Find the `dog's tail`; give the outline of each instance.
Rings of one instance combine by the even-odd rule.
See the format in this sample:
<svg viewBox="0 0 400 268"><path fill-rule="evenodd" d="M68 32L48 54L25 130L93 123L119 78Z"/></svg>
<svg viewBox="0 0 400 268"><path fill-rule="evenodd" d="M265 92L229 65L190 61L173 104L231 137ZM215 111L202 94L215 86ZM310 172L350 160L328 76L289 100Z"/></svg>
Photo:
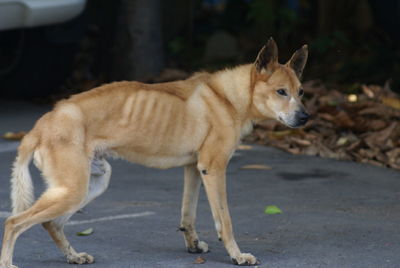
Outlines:
<svg viewBox="0 0 400 268"><path fill-rule="evenodd" d="M13 215L20 213L29 208L32 204L34 200L34 192L33 185L29 170L29 164L32 158L33 153L38 143L38 139L31 132L26 135L23 139L18 149L18 155L14 163L12 171L11 184L11 192L12 214Z"/></svg>

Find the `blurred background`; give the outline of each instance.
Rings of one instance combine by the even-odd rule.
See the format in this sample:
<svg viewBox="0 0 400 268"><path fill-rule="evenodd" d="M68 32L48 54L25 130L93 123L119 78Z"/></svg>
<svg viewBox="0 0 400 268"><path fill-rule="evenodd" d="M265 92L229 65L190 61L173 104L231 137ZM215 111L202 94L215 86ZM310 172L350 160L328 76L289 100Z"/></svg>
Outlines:
<svg viewBox="0 0 400 268"><path fill-rule="evenodd" d="M107 82L119 80L136 80L153 83L187 78L193 71L204 70L211 71L222 68L254 61L258 51L271 35L278 44L281 64L286 62L294 51L304 44L309 44L310 56L304 72L305 102L314 117L304 130L290 130L272 121L267 121L257 126L248 141L275 146L295 154L305 154L360 161L387 167L400 168L400 98L400 0L379 1L375 0L285 0L114 0L52 0L53 7L37 8L37 3L50 1L32 0L0 0L0 91L0 98L5 100L22 99L37 103L50 104L69 95L81 92Z"/></svg>

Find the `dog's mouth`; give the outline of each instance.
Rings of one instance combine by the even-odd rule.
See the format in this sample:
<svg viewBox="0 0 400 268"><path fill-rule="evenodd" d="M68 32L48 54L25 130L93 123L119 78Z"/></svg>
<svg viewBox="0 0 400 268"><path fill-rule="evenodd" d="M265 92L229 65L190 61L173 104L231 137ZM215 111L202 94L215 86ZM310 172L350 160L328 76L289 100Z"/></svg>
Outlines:
<svg viewBox="0 0 400 268"><path fill-rule="evenodd" d="M288 127L293 128L299 128L304 126L306 124L300 123L296 124L286 124Z"/></svg>
<svg viewBox="0 0 400 268"><path fill-rule="evenodd" d="M293 125L289 123L284 120L283 119L280 115L278 118L278 120L279 122L286 126L291 128L295 128L294 125Z"/></svg>
<svg viewBox="0 0 400 268"><path fill-rule="evenodd" d="M284 125L290 128L298 128L303 127L306 123L308 121L300 121L298 120L294 122L288 122L284 120L283 119L280 115L278 118L278 121L282 123Z"/></svg>

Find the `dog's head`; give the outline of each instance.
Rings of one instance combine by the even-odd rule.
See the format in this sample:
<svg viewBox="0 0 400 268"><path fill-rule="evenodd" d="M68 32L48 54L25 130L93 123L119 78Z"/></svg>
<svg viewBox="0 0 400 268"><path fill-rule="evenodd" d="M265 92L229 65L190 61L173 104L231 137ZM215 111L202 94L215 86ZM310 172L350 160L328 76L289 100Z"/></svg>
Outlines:
<svg viewBox="0 0 400 268"><path fill-rule="evenodd" d="M300 80L308 55L308 50L306 45L296 51L288 62L283 65L278 63L278 51L277 46L274 40L270 38L267 43L260 51L254 65L255 70L253 98L253 104L260 117L269 118L273 118L292 128L303 126L308 120L309 116L304 107L301 101L304 91L301 86Z"/></svg>

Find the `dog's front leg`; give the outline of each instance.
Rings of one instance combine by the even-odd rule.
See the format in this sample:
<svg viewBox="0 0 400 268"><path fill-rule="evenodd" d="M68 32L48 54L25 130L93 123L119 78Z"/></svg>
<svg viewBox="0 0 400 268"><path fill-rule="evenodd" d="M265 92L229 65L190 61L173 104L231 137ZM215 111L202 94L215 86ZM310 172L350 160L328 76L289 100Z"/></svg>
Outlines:
<svg viewBox="0 0 400 268"><path fill-rule="evenodd" d="M241 252L234 238L231 220L227 202L226 187L226 168L232 151L227 149L231 148L227 146L225 151L220 149L224 147L220 144L216 145L211 142L209 147L205 146L200 153L199 157L198 168L201 174L202 178L210 205L218 235L223 242L233 262L239 265L255 265L259 263L253 255L248 253L241 253Z"/></svg>
<svg viewBox="0 0 400 268"><path fill-rule="evenodd" d="M181 221L180 230L183 231L186 246L189 253L199 253L208 252L208 245L204 242L199 240L197 233L195 229L195 223L197 206L199 193L201 182L201 178L198 170L195 164L184 166L184 190L183 195L181 217Z"/></svg>

